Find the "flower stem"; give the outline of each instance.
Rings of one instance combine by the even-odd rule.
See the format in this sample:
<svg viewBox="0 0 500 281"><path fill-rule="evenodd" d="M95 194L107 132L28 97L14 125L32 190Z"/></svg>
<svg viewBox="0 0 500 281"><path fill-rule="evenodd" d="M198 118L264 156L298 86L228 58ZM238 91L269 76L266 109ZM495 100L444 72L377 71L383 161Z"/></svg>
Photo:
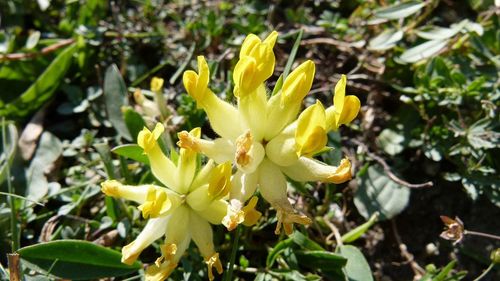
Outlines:
<svg viewBox="0 0 500 281"><path fill-rule="evenodd" d="M493 239L498 240L500 240L500 236L495 235L486 233L479 232L467 230L464 230L464 234L467 235L472 235L484 237Z"/></svg>
<svg viewBox="0 0 500 281"><path fill-rule="evenodd" d="M232 277L234 266L236 255L238 248L239 240L241 233L241 226L237 226L235 233L235 236L233 241L233 245L229 262L226 274L225 273L223 281L228 281L232 280Z"/></svg>
<svg viewBox="0 0 500 281"><path fill-rule="evenodd" d="M478 281L480 280L488 274L493 268L495 264L495 263L492 262L489 266L485 271L482 271L484 272L472 281Z"/></svg>
<svg viewBox="0 0 500 281"><path fill-rule="evenodd" d="M15 203L15 197L10 195L9 196L9 203L11 211L10 214L11 238L12 236L12 251L13 253L19 249L18 231L17 224L17 213ZM11 183L10 166L9 159L6 159L6 178L8 189L8 194L15 194ZM7 146L6 135L6 128L7 124L4 116L2 119L2 146L5 154L7 154L6 150Z"/></svg>

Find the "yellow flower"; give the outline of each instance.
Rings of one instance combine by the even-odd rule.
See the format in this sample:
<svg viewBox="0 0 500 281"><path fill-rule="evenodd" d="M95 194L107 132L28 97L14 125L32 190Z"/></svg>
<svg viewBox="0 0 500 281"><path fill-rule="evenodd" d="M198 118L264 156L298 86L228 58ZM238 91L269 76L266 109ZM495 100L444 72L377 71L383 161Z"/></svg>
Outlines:
<svg viewBox="0 0 500 281"><path fill-rule="evenodd" d="M221 137L214 140L206 140L193 137L186 132L179 133L180 146L201 152L218 163L231 162L239 169L233 176L230 195L231 203L223 223L229 230L248 220L254 222L259 218L254 208L256 202L250 201L247 209L244 204L253 194L258 186L262 195L277 211L278 224L275 232L280 233L282 227L287 234L291 234L293 223L308 224L312 222L308 217L296 213L288 199L286 177L299 181L317 181L337 183L345 182L351 178L351 165L348 159L343 159L338 166L327 165L312 158L316 154L324 149L327 142L327 133L351 122L359 112L360 104L358 97L345 95L346 79L344 74L337 84L334 92L333 105L325 109L319 101L300 113L303 99L311 88L316 68L312 61L305 61L287 76L280 91L271 97L264 83L273 74L275 59L272 49L277 39L277 32L272 32L263 42L255 35L251 34L243 41L238 62L233 73L234 87L234 95L237 99L237 106L227 103L216 96L208 87L210 75L208 65L203 56L198 56L198 73L191 70L184 72L183 82L188 94L196 100L198 106L206 112L212 128Z"/></svg>
<svg viewBox="0 0 500 281"><path fill-rule="evenodd" d="M109 180L102 183L102 190L106 195L133 201L139 204L138 209L142 212L142 216L149 219L144 229L134 241L122 248L122 263L132 264L144 249L160 237L165 236L164 242L161 247L161 257L157 259L155 263L146 270L146 280L165 280L175 268L192 240L194 241L203 257L208 268L208 275L210 280L215 279L212 272L213 268L221 275L222 265L214 248L211 224L221 224L230 207L225 200L231 188L231 166L230 162L217 165L211 160L197 172L197 152L191 149L180 149L179 156L176 163L164 155L157 141L165 129L159 122L152 132L145 128L138 134L138 145L142 147L150 162L152 173L164 186L146 185L135 186L125 185L115 180ZM201 133L199 127L188 133L194 139L199 138Z"/></svg>

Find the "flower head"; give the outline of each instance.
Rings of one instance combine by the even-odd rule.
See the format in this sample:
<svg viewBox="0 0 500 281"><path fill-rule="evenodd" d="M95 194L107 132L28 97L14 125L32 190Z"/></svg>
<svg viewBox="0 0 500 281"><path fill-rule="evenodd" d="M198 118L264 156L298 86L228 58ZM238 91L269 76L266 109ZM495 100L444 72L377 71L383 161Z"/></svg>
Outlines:
<svg viewBox="0 0 500 281"><path fill-rule="evenodd" d="M280 91L271 97L265 86L265 81L270 78L274 70L275 60L273 49L278 33L273 31L266 39L262 40L252 34L246 37L242 45L238 61L233 72L234 88L234 95L237 99L237 107L220 99L209 88L209 73L208 64L202 56L198 56L198 72L190 70L184 73L183 81L187 92L206 113L213 129L220 137L214 140L208 140L192 137L186 132L180 132L179 137L181 147L190 147L206 155L218 163L231 162L237 167L237 172L233 175L230 196L232 202L222 223L230 230L240 223L256 221L260 215L255 209L256 198L245 204L258 187L263 198L271 204L277 212L278 222L276 233L284 229L288 235L292 232L293 223L308 224L312 221L306 216L296 213L287 196L287 177L299 181L317 181L337 183L345 182L351 178L351 164L347 158L342 160L338 166L327 165L311 157L324 150L327 143L327 133L351 122L356 116L360 108L360 103L357 97L345 94L346 78L344 74L335 87L333 105L326 108L319 101L301 112L302 101L311 88L315 72L315 64L311 61L304 62L287 76Z"/></svg>
<svg viewBox="0 0 500 281"><path fill-rule="evenodd" d="M189 245L191 240L195 242L206 263L210 280L214 280L213 269L222 274L222 267L218 254L214 248L212 230L210 224L221 224L227 213L229 206L225 199L231 187L231 163L216 164L211 160L197 172L197 152L189 148L180 148L179 157L175 163L163 153L157 141L164 130L163 126L159 122L152 132L145 127L138 135L138 143L148 157L153 175L158 179L162 186L152 184L135 186L125 185L115 180L109 180L102 183L102 192L107 195L137 202L143 217L149 219L144 229L134 241L122 248L122 262L129 264L133 263L142 251L160 237L165 236L164 242L161 246L161 255L154 264L146 270L146 280L165 280L176 267L180 259ZM188 133L193 138L199 138L201 129L197 128Z"/></svg>

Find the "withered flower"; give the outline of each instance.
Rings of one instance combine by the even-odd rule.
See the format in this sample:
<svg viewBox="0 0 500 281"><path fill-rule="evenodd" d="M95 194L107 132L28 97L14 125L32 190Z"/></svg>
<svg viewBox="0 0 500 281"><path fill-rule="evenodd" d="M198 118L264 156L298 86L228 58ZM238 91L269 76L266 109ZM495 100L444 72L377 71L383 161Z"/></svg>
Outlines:
<svg viewBox="0 0 500 281"><path fill-rule="evenodd" d="M445 216L440 216L440 217L446 228L440 235L441 238L448 240L455 241L452 243L456 244L460 242L461 242L464 237L465 231L463 222L457 217L456 216L454 220L449 217Z"/></svg>

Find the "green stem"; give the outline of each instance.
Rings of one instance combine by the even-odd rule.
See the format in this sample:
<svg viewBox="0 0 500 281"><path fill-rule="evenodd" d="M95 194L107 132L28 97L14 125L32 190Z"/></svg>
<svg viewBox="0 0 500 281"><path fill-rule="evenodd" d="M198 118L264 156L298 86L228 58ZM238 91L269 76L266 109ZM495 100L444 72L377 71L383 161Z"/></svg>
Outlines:
<svg viewBox="0 0 500 281"><path fill-rule="evenodd" d="M492 262L486 270L480 275L475 279L472 281L478 281L480 280L488 274L494 267L495 263Z"/></svg>
<svg viewBox="0 0 500 281"><path fill-rule="evenodd" d="M15 194L12 186L10 172L10 166L9 159L7 159L6 164L6 177L8 189L8 193L12 195L9 196L9 203L11 211L10 214L10 219L12 243L12 252L16 252L19 248L19 244L17 222L17 212L15 204L15 197L11 194ZM6 121L4 116L2 119L2 145L5 152L7 146L6 135L6 125L7 127Z"/></svg>
<svg viewBox="0 0 500 281"><path fill-rule="evenodd" d="M235 236L234 238L233 245L229 262L227 270L227 272L224 277L224 281L228 281L232 280L232 276L235 262L236 255L238 248L239 240L241 233L242 226L238 226L235 232Z"/></svg>

